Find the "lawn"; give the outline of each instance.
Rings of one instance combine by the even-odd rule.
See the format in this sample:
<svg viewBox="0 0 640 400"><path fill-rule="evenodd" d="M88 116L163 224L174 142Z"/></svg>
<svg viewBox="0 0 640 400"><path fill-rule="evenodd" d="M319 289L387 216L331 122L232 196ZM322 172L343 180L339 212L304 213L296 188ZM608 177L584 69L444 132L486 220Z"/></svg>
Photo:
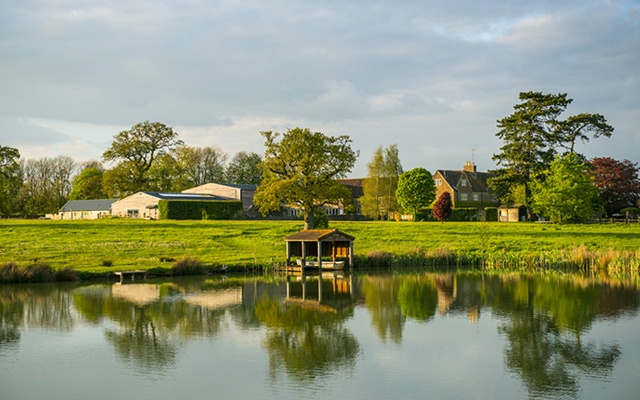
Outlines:
<svg viewBox="0 0 640 400"><path fill-rule="evenodd" d="M54 221L44 220L0 220L0 264L11 261L23 264L36 260L44 261L55 268L70 267L81 272L98 273L129 269L168 268L171 260L187 256L196 257L205 264L216 268L223 264L251 268L257 265L268 266L285 260L285 245L283 238L301 229L303 224L298 221L159 221L120 219ZM539 254L582 247L594 251L618 250L636 252L640 245L640 224L588 225L552 225L529 223L428 222L332 222L330 226L356 237L355 250L356 256L365 256L373 251L384 251L399 254L447 249L452 253Z"/></svg>

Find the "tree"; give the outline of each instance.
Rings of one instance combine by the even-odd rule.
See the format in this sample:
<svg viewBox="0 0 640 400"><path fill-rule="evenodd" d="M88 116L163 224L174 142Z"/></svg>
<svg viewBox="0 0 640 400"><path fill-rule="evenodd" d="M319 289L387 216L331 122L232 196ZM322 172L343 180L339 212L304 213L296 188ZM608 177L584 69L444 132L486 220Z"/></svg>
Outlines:
<svg viewBox="0 0 640 400"><path fill-rule="evenodd" d="M259 185L262 179L262 175L260 171L259 165L263 158L259 154L252 152L247 152L241 151L234 156L228 165L226 171L226 182L233 184L248 184Z"/></svg>
<svg viewBox="0 0 640 400"><path fill-rule="evenodd" d="M147 173L152 166L157 156L163 152L184 144L178 138L178 134L162 123L146 121L135 125L130 130L121 132L114 136L114 140L110 147L103 154L103 161L120 161L118 165L118 175L122 178L127 178L127 182L123 182L119 187L126 195L144 189L149 180Z"/></svg>
<svg viewBox="0 0 640 400"><path fill-rule="evenodd" d="M435 183L430 172L423 168L417 167L400 175L397 186L396 195L399 204L404 210L410 212L413 216L415 222L417 209L429 206L435 200Z"/></svg>
<svg viewBox="0 0 640 400"><path fill-rule="evenodd" d="M345 135L336 137L327 136L319 132L312 133L309 129L294 128L281 135L270 131L260 133L266 139L264 160L259 164L264 178L254 197L254 202L258 210L265 215L270 211L279 210L283 204L295 204L303 210L304 218L304 229L314 229L313 210L325 204L338 204L351 197L350 191L336 180L345 177L352 169L358 154L351 149L351 138ZM278 136L282 136L281 140L277 142Z"/></svg>
<svg viewBox="0 0 640 400"><path fill-rule="evenodd" d="M39 160L21 160L20 166L23 183L17 195L20 205L22 213L34 215L57 212L66 202L72 188L71 177L75 168L75 163L69 156L59 156L54 158L43 158Z"/></svg>
<svg viewBox="0 0 640 400"><path fill-rule="evenodd" d="M606 212L610 216L624 208L635 206L640 198L640 181L638 177L638 170L637 163L633 163L629 160L619 161L609 157L595 157L588 161L591 168L588 174L594 178L594 184L599 191L599 196L603 201Z"/></svg>
<svg viewBox="0 0 640 400"><path fill-rule="evenodd" d="M501 167L491 172L489 183L495 193L503 202L512 203L514 188L523 187L524 203L527 207L529 218L531 218L531 210L530 206L532 177L546 169L553 160L559 147L575 152L574 146L577 139L589 141L589 133L596 137L603 136L610 137L614 129L606 124L606 120L599 114L581 114L562 120L557 119L572 101L566 94L543 94L539 92L522 92L519 96L521 103L515 105L513 114L498 121L499 132L495 135L504 141L504 145L500 148L501 152L493 155L493 160Z"/></svg>
<svg viewBox="0 0 640 400"><path fill-rule="evenodd" d="M586 164L580 160L580 156L574 153L570 153L564 156L558 157L551 163L549 168L533 178L532 185L533 194L532 203L535 212L540 213L554 222L563 223L572 220L582 220L592 217L594 212L594 199L599 191L593 184L593 178L588 175Z"/></svg>
<svg viewBox="0 0 640 400"><path fill-rule="evenodd" d="M368 175L363 184L363 190L364 194L361 200L362 208L365 215L373 216L376 221L384 214L388 219L390 214L398 210L398 201L396 196L396 192L399 176L403 173L402 168L399 158L397 145L393 144L386 149L380 147L375 151L371 160L367 165Z"/></svg>
<svg viewBox="0 0 640 400"><path fill-rule="evenodd" d="M0 146L0 214L9 214L12 210L12 206L11 201L17 194L22 183L20 175L20 168L18 162L20 155L18 149L5 146Z"/></svg>
<svg viewBox="0 0 640 400"><path fill-rule="evenodd" d="M452 215L453 209L451 196L449 192L443 192L436 202L432 211L433 216L437 219L442 222L449 218Z"/></svg>
<svg viewBox="0 0 640 400"><path fill-rule="evenodd" d="M217 146L209 147L198 147L182 146L177 148L173 151L180 173L180 182L181 190L209 183L221 183L225 181L225 164L228 157L226 153Z"/></svg>
<svg viewBox="0 0 640 400"><path fill-rule="evenodd" d="M69 195L69 199L71 200L104 199L104 194L102 190L102 180L103 172L95 168L91 167L85 169L73 179L73 188Z"/></svg>

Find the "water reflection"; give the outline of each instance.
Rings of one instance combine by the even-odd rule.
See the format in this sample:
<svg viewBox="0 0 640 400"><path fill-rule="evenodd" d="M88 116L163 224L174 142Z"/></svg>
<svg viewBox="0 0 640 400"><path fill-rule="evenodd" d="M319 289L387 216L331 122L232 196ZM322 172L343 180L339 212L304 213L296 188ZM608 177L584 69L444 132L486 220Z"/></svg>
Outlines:
<svg viewBox="0 0 640 400"><path fill-rule="evenodd" d="M598 320L613 320L638 313L640 297L637 286L572 276L457 274L346 274L315 275L225 280L198 278L139 284L71 285L0 285L0 357L19 348L21 336L28 327L57 332L70 332L82 323L101 330L108 345L121 362L144 374L156 374L174 368L189 342L201 338L213 340L227 334L231 325L236 335L245 331L260 332L262 348L268 357L268 379L274 383L284 374L291 380L302 383L355 372L365 350L350 325L357 310L366 310L369 321L381 344L390 343L401 349L408 320L423 330L445 317L461 317L476 325L485 316L497 321L499 335L507 341L500 350L506 372L518 378L531 397L559 396L578 397L581 378L608 379L623 354L617 342L589 340L587 335Z"/></svg>

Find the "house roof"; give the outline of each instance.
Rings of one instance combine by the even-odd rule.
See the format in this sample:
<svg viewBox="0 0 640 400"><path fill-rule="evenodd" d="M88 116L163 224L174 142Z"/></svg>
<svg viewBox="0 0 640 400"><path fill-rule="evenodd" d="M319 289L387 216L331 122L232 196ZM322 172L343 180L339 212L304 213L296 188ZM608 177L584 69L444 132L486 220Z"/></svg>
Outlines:
<svg viewBox="0 0 640 400"><path fill-rule="evenodd" d="M354 178L350 179L341 179L337 181L351 190L352 196L354 199L358 199L364 195L363 186L365 178Z"/></svg>
<svg viewBox="0 0 640 400"><path fill-rule="evenodd" d="M66 203L58 212L84 211L108 211L113 203L118 199L97 199L95 200L71 200Z"/></svg>
<svg viewBox="0 0 640 400"><path fill-rule="evenodd" d="M487 181L489 177L489 173L485 172L475 172L459 170L438 170L435 172L440 174L454 190L458 190L457 184L463 176L466 178L472 192L489 192Z"/></svg>
<svg viewBox="0 0 640 400"><path fill-rule="evenodd" d="M163 200L186 200L207 201L211 201L230 200L227 198L208 194L188 193L178 193L156 192L140 192Z"/></svg>
<svg viewBox="0 0 640 400"><path fill-rule="evenodd" d="M306 242L329 241L351 241L355 240L355 237L346 234L342 232L335 229L328 229L324 230L303 230L289 236L284 239L286 241L299 241Z"/></svg>

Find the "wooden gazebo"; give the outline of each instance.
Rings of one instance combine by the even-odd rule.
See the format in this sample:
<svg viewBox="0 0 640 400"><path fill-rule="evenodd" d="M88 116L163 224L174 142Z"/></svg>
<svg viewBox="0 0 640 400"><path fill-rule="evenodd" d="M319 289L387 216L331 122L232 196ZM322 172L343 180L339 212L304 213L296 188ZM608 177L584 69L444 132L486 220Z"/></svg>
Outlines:
<svg viewBox="0 0 640 400"><path fill-rule="evenodd" d="M333 269L340 268L344 265L344 261L337 261L338 258L347 259L350 267L354 266L353 251L353 245L354 237L346 234L335 229L328 229L326 230L303 230L285 238L286 246L287 265L289 265L292 257L299 258L299 263L302 268L317 267L318 269L327 268ZM322 257L331 257L331 261L322 261ZM316 261L307 260L307 257L316 257Z"/></svg>

